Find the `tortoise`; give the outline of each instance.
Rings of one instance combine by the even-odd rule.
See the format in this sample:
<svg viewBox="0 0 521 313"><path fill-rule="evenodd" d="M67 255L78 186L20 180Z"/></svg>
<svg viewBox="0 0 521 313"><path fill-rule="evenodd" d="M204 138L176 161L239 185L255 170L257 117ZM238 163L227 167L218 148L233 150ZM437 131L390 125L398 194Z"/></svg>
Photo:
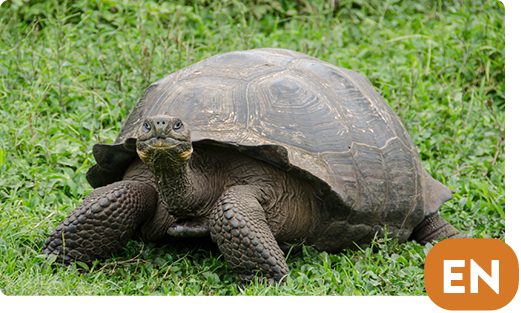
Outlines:
<svg viewBox="0 0 521 313"><path fill-rule="evenodd" d="M405 128L391 108L375 90L369 80L360 74L294 51L279 49L255 49L219 54L182 69L150 85L137 103L113 144L95 144L92 151L97 163L87 171L87 180L94 189L50 235L43 248L43 254L53 254L64 264L79 260L87 263L109 257L134 237L150 243L164 238L209 237L216 243L229 265L243 282L258 279L281 281L289 272L283 253L303 244L332 253L369 244L374 238L384 236L385 229L400 242L414 240L423 244L444 238L466 237L438 214L440 207L452 197L453 191L430 176L422 166L419 155Z"/></svg>

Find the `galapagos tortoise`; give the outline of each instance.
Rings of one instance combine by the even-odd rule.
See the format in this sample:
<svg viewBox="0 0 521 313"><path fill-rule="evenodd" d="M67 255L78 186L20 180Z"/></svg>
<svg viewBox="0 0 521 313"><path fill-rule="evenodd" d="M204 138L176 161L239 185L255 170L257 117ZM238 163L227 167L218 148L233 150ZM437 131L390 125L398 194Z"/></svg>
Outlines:
<svg viewBox="0 0 521 313"><path fill-rule="evenodd" d="M134 237L153 242L168 236L179 237L211 236L230 266L242 280L252 280L258 272L269 281L280 281L289 271L282 251L303 242L321 251L335 252L369 243L376 236L382 236L384 227L401 242L414 239L422 244L446 237L465 237L436 213L453 191L432 178L422 166L417 150L399 119L365 77L353 71L338 67L301 53L280 49L256 49L217 55L182 69L154 83L146 89L121 130L114 144L95 144L92 151L97 162L87 173L87 179L94 189L74 211L51 233L44 246L43 253L57 255L58 261L69 263L76 259L87 263L100 258L107 258Z"/></svg>

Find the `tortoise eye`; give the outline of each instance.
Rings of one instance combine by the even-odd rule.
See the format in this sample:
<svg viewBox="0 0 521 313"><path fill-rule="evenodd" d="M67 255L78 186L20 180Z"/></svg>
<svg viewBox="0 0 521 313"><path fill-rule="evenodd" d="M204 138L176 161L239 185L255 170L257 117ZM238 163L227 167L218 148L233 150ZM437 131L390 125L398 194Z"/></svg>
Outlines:
<svg viewBox="0 0 521 313"><path fill-rule="evenodd" d="M180 121L176 121L173 128L175 129L173 130L178 130L182 128L182 122Z"/></svg>
<svg viewBox="0 0 521 313"><path fill-rule="evenodd" d="M143 130L146 134L147 133L151 130L151 126L149 122L147 121L146 120L143 124Z"/></svg>

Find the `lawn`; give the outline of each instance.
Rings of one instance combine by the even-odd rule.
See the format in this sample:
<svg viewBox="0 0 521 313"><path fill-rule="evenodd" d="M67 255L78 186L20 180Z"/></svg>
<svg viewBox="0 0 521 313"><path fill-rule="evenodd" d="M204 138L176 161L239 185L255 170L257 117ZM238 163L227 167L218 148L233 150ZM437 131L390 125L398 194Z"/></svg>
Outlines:
<svg viewBox="0 0 521 313"><path fill-rule="evenodd" d="M440 214L471 238L505 238L505 10L500 1L474 0L455 1L393 0L287 1L283 0L229 1L91 1L13 1L4 2L0 9L0 208L0 290L7 295L146 295L150 294L191 295L425 295L422 266L430 247L411 242L400 245L389 239L381 239L366 249L335 254L321 253L310 247L287 257L290 273L285 285L241 285L218 251L207 245L145 244L132 240L119 254L86 268L81 263L72 268L55 267L40 251L47 236L82 200L92 190L84 174L95 163L91 150L94 143L113 143L131 109L149 84L174 71L218 53L264 47L275 47L296 50L365 75L400 117L416 145L424 166L431 175L455 191L453 198L443 206Z"/></svg>

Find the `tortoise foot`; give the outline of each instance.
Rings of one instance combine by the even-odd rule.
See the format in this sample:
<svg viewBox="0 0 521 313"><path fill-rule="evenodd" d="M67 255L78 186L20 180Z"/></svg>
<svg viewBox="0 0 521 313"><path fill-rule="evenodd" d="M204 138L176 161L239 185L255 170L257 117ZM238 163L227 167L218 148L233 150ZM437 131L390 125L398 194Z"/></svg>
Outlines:
<svg viewBox="0 0 521 313"><path fill-rule="evenodd" d="M414 240L423 245L436 240L446 239L453 238L468 238L464 234L459 231L437 213L435 213L430 216L424 219L413 231L408 240Z"/></svg>

